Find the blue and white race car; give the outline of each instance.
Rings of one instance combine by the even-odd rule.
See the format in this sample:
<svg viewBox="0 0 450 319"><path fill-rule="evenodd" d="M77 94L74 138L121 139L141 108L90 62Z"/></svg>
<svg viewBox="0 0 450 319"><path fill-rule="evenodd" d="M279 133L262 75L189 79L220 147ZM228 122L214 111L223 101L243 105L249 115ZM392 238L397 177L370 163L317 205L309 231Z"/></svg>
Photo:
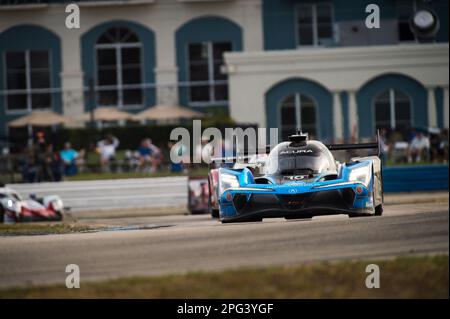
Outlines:
<svg viewBox="0 0 450 319"><path fill-rule="evenodd" d="M221 222L260 221L264 218L273 217L282 217L289 219L310 218L317 215L346 214L351 217L381 215L383 211L383 197L381 167L381 162L378 156L356 157L345 163L341 163L335 160L331 150L365 149L374 148L379 150L379 143L343 144L326 145L317 140L308 140L307 134L298 133L289 137L289 141L280 143L272 149L264 162L264 174L256 176L253 169L245 167L238 169L220 168L217 195L219 199L219 213Z"/></svg>

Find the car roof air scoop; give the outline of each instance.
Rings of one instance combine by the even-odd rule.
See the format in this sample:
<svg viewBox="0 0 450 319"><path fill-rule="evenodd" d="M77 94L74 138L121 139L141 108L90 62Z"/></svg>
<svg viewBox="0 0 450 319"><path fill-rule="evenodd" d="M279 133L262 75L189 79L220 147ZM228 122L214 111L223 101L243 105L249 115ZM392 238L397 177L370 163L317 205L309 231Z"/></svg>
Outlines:
<svg viewBox="0 0 450 319"><path fill-rule="evenodd" d="M302 130L297 130L295 134L289 136L288 138L290 142L291 142L289 146L292 147L299 147L304 146L308 143L305 142L308 140L308 133L304 133L300 131Z"/></svg>

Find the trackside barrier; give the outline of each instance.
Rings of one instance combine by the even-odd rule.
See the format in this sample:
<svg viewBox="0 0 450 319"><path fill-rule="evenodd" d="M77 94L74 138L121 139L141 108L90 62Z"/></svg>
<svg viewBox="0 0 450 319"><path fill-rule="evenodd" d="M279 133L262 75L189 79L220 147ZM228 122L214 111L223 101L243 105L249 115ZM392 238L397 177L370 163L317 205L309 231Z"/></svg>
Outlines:
<svg viewBox="0 0 450 319"><path fill-rule="evenodd" d="M382 172L383 176L383 186L384 192L409 192L420 191L443 190L448 190L449 188L448 176L449 172L449 165L418 165L416 166L408 166L384 167Z"/></svg>

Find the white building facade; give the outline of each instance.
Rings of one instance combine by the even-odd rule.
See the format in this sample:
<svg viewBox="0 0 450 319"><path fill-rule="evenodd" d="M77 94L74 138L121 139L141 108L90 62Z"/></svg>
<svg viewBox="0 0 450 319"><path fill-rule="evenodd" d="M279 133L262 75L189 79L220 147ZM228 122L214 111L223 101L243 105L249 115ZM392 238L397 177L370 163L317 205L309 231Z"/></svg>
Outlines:
<svg viewBox="0 0 450 319"><path fill-rule="evenodd" d="M229 71L231 117L247 122L255 122L262 127L278 127L281 135L285 126L287 130L286 134L293 131L298 124L289 121L295 117L289 112L284 120L282 108L291 105L285 101L294 95L293 104L298 104L298 95L305 95L308 108L311 104L314 114L313 133L316 137L337 140L347 139L351 136L362 138L370 138L376 133L377 99L380 94L398 91L405 95L407 99L400 107L408 107L412 109L408 115L409 127L426 128L448 127L448 81L449 75L448 62L449 44L442 44L411 44L348 48L314 48L307 50L292 50L250 53L226 53L226 61ZM391 108L392 116L387 114L390 120L387 126L395 129L395 111ZM440 106L435 99L440 89ZM386 101L394 107L398 104L394 101ZM308 119L312 116L302 109ZM308 130L308 123L302 125Z"/></svg>
<svg viewBox="0 0 450 319"><path fill-rule="evenodd" d="M282 136L298 127L326 141L369 137L380 127L403 130L415 127L448 127L448 1L432 0L432 8L439 16L441 27L433 43L419 44L405 27L405 17L420 9L420 1L375 1L381 8L381 29L368 29L364 27L366 1L258 0L182 0L76 1L80 9L80 29L69 29L65 26L67 1L49 0L33 0L27 1L1 0L0 5L0 138L12 133L6 123L33 110L48 109L74 117L98 106L111 106L132 112L138 112L158 104L179 104L199 110L225 108L237 122L254 123L261 127L278 127ZM94 94L90 95L89 86L94 87Z"/></svg>

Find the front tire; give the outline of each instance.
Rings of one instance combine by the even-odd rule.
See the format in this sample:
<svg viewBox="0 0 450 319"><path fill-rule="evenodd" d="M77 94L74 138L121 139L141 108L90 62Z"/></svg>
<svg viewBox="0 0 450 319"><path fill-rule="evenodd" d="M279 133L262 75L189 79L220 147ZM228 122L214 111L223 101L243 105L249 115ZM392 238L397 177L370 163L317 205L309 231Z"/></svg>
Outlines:
<svg viewBox="0 0 450 319"><path fill-rule="evenodd" d="M210 209L211 213L211 217L217 219L219 218L219 210L217 209L212 208Z"/></svg>
<svg viewBox="0 0 450 319"><path fill-rule="evenodd" d="M352 213L348 215L350 218L359 217L364 217L377 216L381 216L383 211L383 206L384 205L380 204L374 208L374 213ZM372 202L374 203L375 198L374 194L374 190L372 193Z"/></svg>
<svg viewBox="0 0 450 319"><path fill-rule="evenodd" d="M383 204L379 204L379 205L375 207L375 214L373 215L378 216L382 216L383 210Z"/></svg>
<svg viewBox="0 0 450 319"><path fill-rule="evenodd" d="M56 214L55 221L61 221L63 220L63 216L62 212L58 211L56 211L55 214Z"/></svg>

